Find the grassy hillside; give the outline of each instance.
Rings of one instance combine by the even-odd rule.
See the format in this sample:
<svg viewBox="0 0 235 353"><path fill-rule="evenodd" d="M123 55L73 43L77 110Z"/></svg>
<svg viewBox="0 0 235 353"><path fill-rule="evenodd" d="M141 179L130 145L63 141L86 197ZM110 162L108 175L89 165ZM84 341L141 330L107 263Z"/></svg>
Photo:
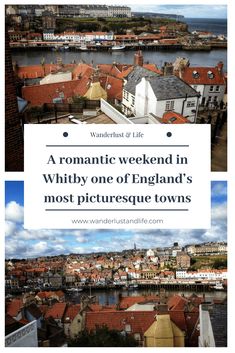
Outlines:
<svg viewBox="0 0 235 353"><path fill-rule="evenodd" d="M210 268L215 269L223 269L227 268L227 256L225 255L214 255L210 256L196 256L191 258L191 265L190 269L194 270Z"/></svg>
<svg viewBox="0 0 235 353"><path fill-rule="evenodd" d="M154 18L133 17L131 18L58 18L56 21L57 28L57 32L62 32L67 30L84 31L112 31L119 34L126 33L126 30L132 29L134 33L138 34L142 31L146 31L153 32L158 30L158 28L164 25L180 25L179 23L172 19ZM180 24L184 28L184 24Z"/></svg>

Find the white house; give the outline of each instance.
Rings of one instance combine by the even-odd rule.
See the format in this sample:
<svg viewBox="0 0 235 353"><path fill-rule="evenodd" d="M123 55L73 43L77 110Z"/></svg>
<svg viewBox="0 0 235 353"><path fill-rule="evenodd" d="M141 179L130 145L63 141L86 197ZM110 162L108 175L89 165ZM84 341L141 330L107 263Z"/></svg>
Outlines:
<svg viewBox="0 0 235 353"><path fill-rule="evenodd" d="M43 40L46 41L51 41L55 40L54 37L54 29L45 29L43 32Z"/></svg>
<svg viewBox="0 0 235 353"><path fill-rule="evenodd" d="M224 76L223 67L223 63L219 62L216 67L184 67L179 73L179 77L185 82L198 92L200 93L200 99L199 103L204 106L205 105L212 108L220 104L223 100L226 88L226 84Z"/></svg>
<svg viewBox="0 0 235 353"><path fill-rule="evenodd" d="M213 281L219 280L223 280L227 279L227 271L226 269L224 270L201 270L195 271L177 270L176 273L176 279L185 279L204 280L202 279L209 280L215 280Z"/></svg>
<svg viewBox="0 0 235 353"><path fill-rule="evenodd" d="M127 76L125 82L123 90L122 101L122 109L125 115L128 116L136 116L135 103L136 85L140 82L143 77L155 77L160 75L152 71L146 69L141 66L137 65Z"/></svg>
<svg viewBox="0 0 235 353"><path fill-rule="evenodd" d="M140 116L152 114L162 119L163 114L168 111L172 111L178 113L187 118L190 122L195 122L196 120L198 108L199 96L197 92L174 75L169 76L162 76L147 78L142 78L141 82L136 86L135 103L136 116L140 115Z"/></svg>

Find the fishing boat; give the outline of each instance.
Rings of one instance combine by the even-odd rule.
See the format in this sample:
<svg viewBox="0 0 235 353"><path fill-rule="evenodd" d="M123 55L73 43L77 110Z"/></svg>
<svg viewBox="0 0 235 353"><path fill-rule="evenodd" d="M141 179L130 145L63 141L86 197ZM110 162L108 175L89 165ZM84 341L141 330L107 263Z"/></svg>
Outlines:
<svg viewBox="0 0 235 353"><path fill-rule="evenodd" d="M111 47L111 50L118 51L116 50L121 50L125 49L125 45L124 44L122 45L115 45Z"/></svg>
<svg viewBox="0 0 235 353"><path fill-rule="evenodd" d="M224 287L222 283L220 282L216 282L215 285L210 286L211 289L218 290L224 290Z"/></svg>
<svg viewBox="0 0 235 353"><path fill-rule="evenodd" d="M88 48L86 44L81 44L79 48L79 50L86 51L88 50Z"/></svg>
<svg viewBox="0 0 235 353"><path fill-rule="evenodd" d="M84 289L80 288L72 287L74 288L68 288L67 291L70 292L80 292Z"/></svg>
<svg viewBox="0 0 235 353"><path fill-rule="evenodd" d="M128 284L126 285L122 288L129 291L130 290L134 290L138 289L138 284Z"/></svg>

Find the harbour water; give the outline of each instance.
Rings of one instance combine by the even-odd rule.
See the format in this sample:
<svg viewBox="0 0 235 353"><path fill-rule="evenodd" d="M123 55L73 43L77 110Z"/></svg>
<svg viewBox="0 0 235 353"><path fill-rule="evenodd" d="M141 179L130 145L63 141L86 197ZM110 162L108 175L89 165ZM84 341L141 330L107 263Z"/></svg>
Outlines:
<svg viewBox="0 0 235 353"><path fill-rule="evenodd" d="M86 294L87 295L96 296L97 301L101 305L108 305L117 304L119 300L119 295L126 296L139 296L154 295L158 296L159 292L155 290L145 289L132 290L132 291L118 289L110 290L93 290L89 291L75 292L66 294L66 300L70 302L76 303L80 303L80 299L82 295ZM208 292L195 292L199 296L203 296L204 293L206 301L210 301L216 299L222 300L226 298L228 292L220 291L212 291ZM169 297L176 294L180 295L184 294L186 297L192 295L194 292L187 291L181 292L183 291L166 291L166 295Z"/></svg>
<svg viewBox="0 0 235 353"><path fill-rule="evenodd" d="M59 52L55 52L51 50L43 49L25 49L27 50L13 51L12 53L13 61L16 61L19 66L30 65L39 65L44 57L46 63L56 62L59 56L65 64L70 63L75 61L76 63L83 62L95 64L105 63L109 64L115 62L125 64L133 64L134 55L134 51L123 51L109 52L105 51L85 52L81 52L77 50L67 50ZM188 57L191 66L215 66L219 61L223 61L225 72L227 69L227 49L217 49L209 51L195 51L173 50L161 50L157 51L151 50L145 50L142 48L145 62L154 63L159 67L163 66L164 62L174 62L177 57ZM188 23L188 30L192 31L196 30L201 31L209 31L216 35L221 34L227 36L227 19L184 18L184 22Z"/></svg>
<svg viewBox="0 0 235 353"><path fill-rule="evenodd" d="M134 56L134 51L105 52L103 51L91 52L65 51L55 52L51 50L41 49L29 49L31 50L19 51L13 51L12 54L13 60L20 66L35 65L39 65L44 57L46 63L56 62L58 58L61 58L63 63L66 64L74 62L78 63L81 62L85 62L93 65L107 63L105 64L110 64L114 62L125 64L133 64ZM227 68L227 49L216 49L218 50L204 51L194 51L172 50L151 51L143 50L144 60L145 62L154 63L159 67L163 66L164 62L174 62L177 57L182 57L189 58L190 64L192 66L215 66L219 61L223 61L225 72Z"/></svg>

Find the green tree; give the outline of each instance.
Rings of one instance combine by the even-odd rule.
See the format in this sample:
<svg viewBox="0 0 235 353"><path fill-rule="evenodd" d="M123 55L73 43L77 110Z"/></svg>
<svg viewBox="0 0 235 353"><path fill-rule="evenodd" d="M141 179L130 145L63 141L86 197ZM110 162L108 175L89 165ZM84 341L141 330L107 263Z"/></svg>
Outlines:
<svg viewBox="0 0 235 353"><path fill-rule="evenodd" d="M109 330L105 325L104 327L100 327L96 329L96 331L89 332L86 330L81 333L77 338L68 342L68 347L132 347L137 346L137 343L133 337L128 335L122 335L119 331L113 330Z"/></svg>
<svg viewBox="0 0 235 353"><path fill-rule="evenodd" d="M214 269L223 269L227 268L227 259L217 259L214 261L213 268Z"/></svg>

